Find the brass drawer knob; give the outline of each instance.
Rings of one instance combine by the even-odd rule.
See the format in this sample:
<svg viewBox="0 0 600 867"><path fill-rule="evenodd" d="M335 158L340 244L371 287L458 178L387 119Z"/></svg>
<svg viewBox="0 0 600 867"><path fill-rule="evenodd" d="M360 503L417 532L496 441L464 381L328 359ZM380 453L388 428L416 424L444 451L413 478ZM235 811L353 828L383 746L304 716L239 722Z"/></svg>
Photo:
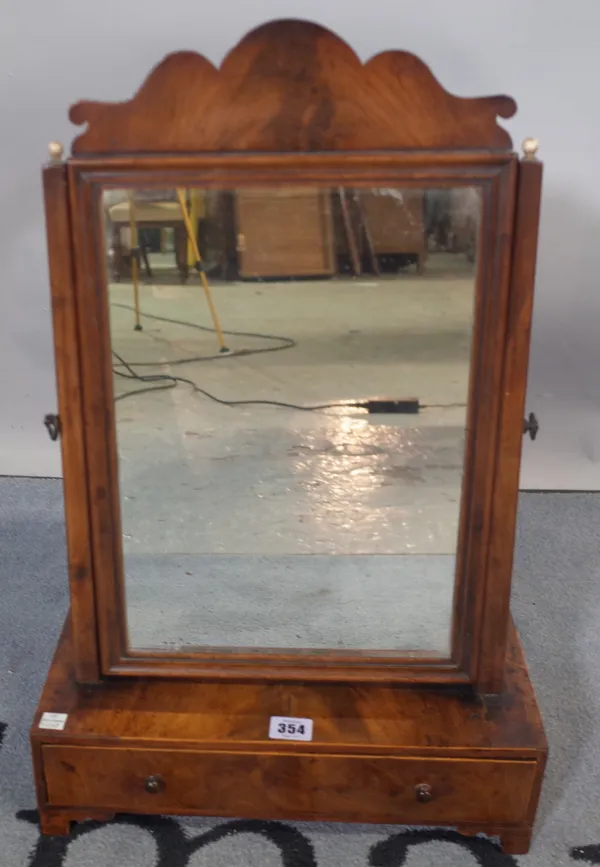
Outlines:
<svg viewBox="0 0 600 867"><path fill-rule="evenodd" d="M415 787L415 792L417 801L424 803L430 802L434 798L432 787L427 784L423 783L419 784Z"/></svg>
<svg viewBox="0 0 600 867"><path fill-rule="evenodd" d="M159 775L150 775L145 782L145 789L148 793L152 794L156 794L161 792L165 789L165 784L163 778Z"/></svg>

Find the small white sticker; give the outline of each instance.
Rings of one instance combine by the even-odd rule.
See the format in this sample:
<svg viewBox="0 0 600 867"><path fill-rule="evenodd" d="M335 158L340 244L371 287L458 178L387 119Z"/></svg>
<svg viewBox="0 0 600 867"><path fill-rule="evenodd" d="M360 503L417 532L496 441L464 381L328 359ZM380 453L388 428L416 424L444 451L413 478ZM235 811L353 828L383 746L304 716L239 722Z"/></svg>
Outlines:
<svg viewBox="0 0 600 867"><path fill-rule="evenodd" d="M269 733L269 738L276 739L304 741L311 741L313 736L313 720L305 718L293 718L273 716L270 718Z"/></svg>
<svg viewBox="0 0 600 867"><path fill-rule="evenodd" d="M40 729L55 730L64 730L69 714L44 712L40 720L39 727Z"/></svg>

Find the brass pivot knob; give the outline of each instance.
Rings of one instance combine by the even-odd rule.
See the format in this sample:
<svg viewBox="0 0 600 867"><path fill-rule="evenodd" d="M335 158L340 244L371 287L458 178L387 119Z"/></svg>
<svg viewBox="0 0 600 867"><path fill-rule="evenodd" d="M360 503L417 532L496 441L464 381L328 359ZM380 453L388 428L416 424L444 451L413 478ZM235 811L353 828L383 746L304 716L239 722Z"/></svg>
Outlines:
<svg viewBox="0 0 600 867"><path fill-rule="evenodd" d="M419 784L415 787L415 793L417 801L422 803L426 803L432 801L434 797L432 787L428 784L423 783Z"/></svg>
<svg viewBox="0 0 600 867"><path fill-rule="evenodd" d="M159 775L150 775L145 782L145 789L148 793L153 794L157 794L163 791L165 787L164 779Z"/></svg>

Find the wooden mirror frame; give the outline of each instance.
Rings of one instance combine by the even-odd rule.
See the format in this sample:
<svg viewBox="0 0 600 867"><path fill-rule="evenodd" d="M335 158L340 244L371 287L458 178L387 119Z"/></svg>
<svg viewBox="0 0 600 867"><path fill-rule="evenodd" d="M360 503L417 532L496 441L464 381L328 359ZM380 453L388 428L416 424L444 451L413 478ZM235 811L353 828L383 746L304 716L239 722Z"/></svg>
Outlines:
<svg viewBox="0 0 600 867"><path fill-rule="evenodd" d="M253 30L231 51L218 70L202 56L188 52L171 54L154 70L133 99L120 104L80 102L71 108L71 120L89 126L73 143L72 156L63 164L58 148L44 174L68 536L72 634L79 682L96 682L106 675L188 678L388 682L470 685L483 694L502 690L509 622L509 604L542 169L531 144L523 160L517 159L508 133L497 124L497 116L510 117L517 108L509 96L465 99L448 94L419 59L402 51L383 52L363 65L346 43L324 28L301 21L277 21ZM234 651L218 647L191 654L128 650L123 586L120 521L106 289L99 230L100 197L104 187L189 186L193 183L208 187L278 184L444 186L479 185L483 191L476 306L454 614L449 660L418 652L406 658L379 652Z"/></svg>

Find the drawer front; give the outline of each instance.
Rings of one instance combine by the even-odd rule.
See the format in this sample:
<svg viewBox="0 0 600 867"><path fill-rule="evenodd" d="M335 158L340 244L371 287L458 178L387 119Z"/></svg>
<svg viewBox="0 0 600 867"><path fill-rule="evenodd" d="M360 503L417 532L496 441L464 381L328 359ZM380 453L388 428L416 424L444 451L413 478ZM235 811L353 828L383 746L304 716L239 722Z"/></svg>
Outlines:
<svg viewBox="0 0 600 867"><path fill-rule="evenodd" d="M256 818L317 818L334 820L399 823L470 822L518 823L526 820L529 802L535 783L537 765L535 761L369 757L269 753L259 754L45 745L42 753L49 806L100 807L118 811L189 813Z"/></svg>

